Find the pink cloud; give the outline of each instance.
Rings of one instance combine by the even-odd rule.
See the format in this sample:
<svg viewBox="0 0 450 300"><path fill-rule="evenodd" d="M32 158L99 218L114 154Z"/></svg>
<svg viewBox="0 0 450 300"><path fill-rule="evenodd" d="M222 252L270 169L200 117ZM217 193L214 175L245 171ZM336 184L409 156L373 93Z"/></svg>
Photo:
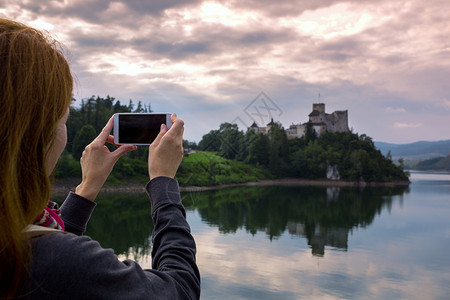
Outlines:
<svg viewBox="0 0 450 300"><path fill-rule="evenodd" d="M424 124L420 123L407 123L395 122L393 126L394 128L401 129L409 129L418 128L422 126Z"/></svg>

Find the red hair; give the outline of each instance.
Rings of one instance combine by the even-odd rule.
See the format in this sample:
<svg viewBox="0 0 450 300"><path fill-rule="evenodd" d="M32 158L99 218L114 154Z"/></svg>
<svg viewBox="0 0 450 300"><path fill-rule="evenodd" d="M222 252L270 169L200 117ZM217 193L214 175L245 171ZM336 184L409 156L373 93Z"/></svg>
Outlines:
<svg viewBox="0 0 450 300"><path fill-rule="evenodd" d="M35 219L44 208L50 197L50 188L49 175L46 170L46 157L51 146L57 124L69 106L72 96L73 80L68 63L64 56L58 43L41 32L20 23L0 18L0 171L0 208L2 216L0 220L0 255L1 268L0 275L0 297L10 298L16 296L27 277L31 258L29 243L22 230Z"/></svg>

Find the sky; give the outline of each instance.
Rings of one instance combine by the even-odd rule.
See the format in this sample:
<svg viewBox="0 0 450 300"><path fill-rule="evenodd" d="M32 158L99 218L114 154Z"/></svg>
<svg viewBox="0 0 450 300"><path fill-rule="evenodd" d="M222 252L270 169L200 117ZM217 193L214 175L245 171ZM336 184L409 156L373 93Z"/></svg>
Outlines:
<svg viewBox="0 0 450 300"><path fill-rule="evenodd" d="M176 112L185 122L185 139L199 142L202 136L225 122L236 123L243 131L254 122L262 126L273 118L284 126L307 122L313 103L325 103L327 114L337 110L348 110L349 126L354 132L368 135L378 142L407 143L423 140L433 141L450 139L450 6L449 0L406 1L386 0L259 0L202 1L198 0L167 0L163 1L57 0L50 1L30 0L0 0L0 16L15 20L48 32L64 45L76 80L75 107L92 95L103 97L109 95L128 105L129 100L150 104L155 112Z"/></svg>

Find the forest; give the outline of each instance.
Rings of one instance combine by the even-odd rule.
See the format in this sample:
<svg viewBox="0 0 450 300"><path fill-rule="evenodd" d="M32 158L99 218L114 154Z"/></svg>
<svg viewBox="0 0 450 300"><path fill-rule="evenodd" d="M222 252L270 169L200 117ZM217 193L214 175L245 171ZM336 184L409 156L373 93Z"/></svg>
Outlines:
<svg viewBox="0 0 450 300"><path fill-rule="evenodd" d="M212 185L289 177L311 179L327 179L327 168L332 167L338 170L340 180L366 182L379 182L408 181L408 176L403 170L402 162L398 165L393 163L391 157L383 155L375 146L371 138L364 134L360 135L352 132L338 133L325 133L317 137L311 125L308 125L304 136L300 138L288 139L283 127L280 123L276 123L267 134L257 133L249 129L245 132L239 129L236 124L222 123L218 129L212 130L205 134L199 143L184 141L185 157L180 166L177 176L180 185ZM95 138L112 115L121 112L152 112L151 107L140 102L135 105L131 99L126 105L112 97L101 98L97 95L87 99L83 99L80 108L71 107L67 123L68 133L68 144L58 163L55 173L56 179L81 176L79 159L84 148ZM107 183L114 185L126 184L133 181L142 182L147 181L147 162L148 147L139 145L138 150L131 152L118 161Z"/></svg>
<svg viewBox="0 0 450 300"><path fill-rule="evenodd" d="M447 157L438 157L422 161L417 164L414 168L418 170L424 170L445 171L450 171L450 155L445 156Z"/></svg>
<svg viewBox="0 0 450 300"><path fill-rule="evenodd" d="M383 155L375 146L371 138L364 134L359 135L351 132L337 133L326 132L317 137L311 123L307 125L305 136L300 138L288 139L283 127L280 123L276 123L271 128L268 134L256 133L250 129L245 132L239 130L236 124L224 123L216 130L212 130L204 135L198 146L199 150L216 152L221 156L228 159L234 159L248 164L262 167L267 170L276 178L290 177L314 179L325 179L328 167L333 165L337 168L341 180L352 181L378 182L407 181L409 176L403 171L402 160L398 165L394 164L391 157Z"/></svg>

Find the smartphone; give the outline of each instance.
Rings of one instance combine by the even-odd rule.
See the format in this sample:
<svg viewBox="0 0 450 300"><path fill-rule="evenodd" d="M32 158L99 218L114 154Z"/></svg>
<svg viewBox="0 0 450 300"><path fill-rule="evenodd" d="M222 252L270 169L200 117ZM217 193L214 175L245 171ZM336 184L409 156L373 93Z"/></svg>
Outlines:
<svg viewBox="0 0 450 300"><path fill-rule="evenodd" d="M161 124L165 124L169 130L172 124L170 117L171 113L118 113L114 115L114 128L113 132L114 138L114 143L120 145L124 144L141 145L148 145L152 143L159 133L160 131Z"/></svg>

